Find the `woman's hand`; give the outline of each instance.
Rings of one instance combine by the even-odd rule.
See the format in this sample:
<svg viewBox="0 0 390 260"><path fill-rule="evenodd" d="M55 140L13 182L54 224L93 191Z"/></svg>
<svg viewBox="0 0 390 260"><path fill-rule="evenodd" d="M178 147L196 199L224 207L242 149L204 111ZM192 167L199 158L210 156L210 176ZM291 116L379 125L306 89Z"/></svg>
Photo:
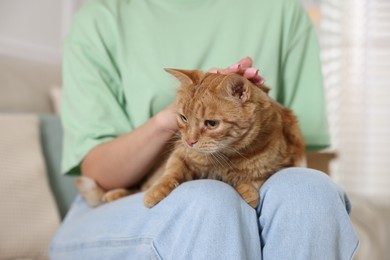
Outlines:
<svg viewBox="0 0 390 260"><path fill-rule="evenodd" d="M175 133L178 131L177 117L176 106L176 105L177 104L173 103L161 111L156 115L156 119L161 128Z"/></svg>
<svg viewBox="0 0 390 260"><path fill-rule="evenodd" d="M216 68L210 69L209 72L212 73L228 74L233 73L239 74L243 76L251 81L255 84L259 86L264 84L265 80L264 78L258 75L259 69L252 67L253 61L251 57L246 57L242 59L239 62L224 69Z"/></svg>

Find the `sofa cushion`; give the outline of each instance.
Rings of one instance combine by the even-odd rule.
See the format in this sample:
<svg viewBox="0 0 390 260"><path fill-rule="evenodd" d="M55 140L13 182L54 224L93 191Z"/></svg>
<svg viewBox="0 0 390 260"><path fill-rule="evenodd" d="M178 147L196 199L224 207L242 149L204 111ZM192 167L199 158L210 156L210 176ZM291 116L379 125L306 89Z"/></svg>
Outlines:
<svg viewBox="0 0 390 260"><path fill-rule="evenodd" d="M0 216L0 259L46 259L48 245L53 235L59 226L60 220L53 196L48 184L45 166L40 143L39 124L39 119L34 115L10 114L0 114L0 127L1 131L0 140L0 203L1 207Z"/></svg>
<svg viewBox="0 0 390 260"><path fill-rule="evenodd" d="M50 185L56 201L62 220L76 196L77 192L74 182L74 177L62 175L60 166L61 162L62 148L62 137L63 133L60 119L58 116L47 114L43 114L38 117L40 117L41 141L49 179Z"/></svg>

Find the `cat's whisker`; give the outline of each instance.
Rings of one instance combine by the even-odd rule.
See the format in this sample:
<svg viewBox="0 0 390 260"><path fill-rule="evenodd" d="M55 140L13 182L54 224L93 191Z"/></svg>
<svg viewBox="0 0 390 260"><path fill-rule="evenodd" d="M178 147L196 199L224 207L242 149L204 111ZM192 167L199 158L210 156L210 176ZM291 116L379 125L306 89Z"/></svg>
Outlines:
<svg viewBox="0 0 390 260"><path fill-rule="evenodd" d="M161 153L161 155L168 155L172 153L176 148L177 144L177 140L172 139L170 140L165 142L165 148Z"/></svg>
<svg viewBox="0 0 390 260"><path fill-rule="evenodd" d="M180 134L179 136L176 132L176 134L172 136L173 137L164 142L168 147L168 145L170 146L174 146L178 143L180 139ZM169 131L171 131L170 129Z"/></svg>
<svg viewBox="0 0 390 260"><path fill-rule="evenodd" d="M232 169L234 169L234 168L231 161L230 160L230 159L221 153L220 152L217 152L213 154L222 161L228 166Z"/></svg>
<svg viewBox="0 0 390 260"><path fill-rule="evenodd" d="M207 154L206 157L212 165L214 168L218 168L218 165L215 163L214 158L211 154Z"/></svg>
<svg viewBox="0 0 390 260"><path fill-rule="evenodd" d="M212 163L215 168L218 168L218 165L216 165L220 163L218 161L213 154L208 154L207 157L211 163Z"/></svg>
<svg viewBox="0 0 390 260"><path fill-rule="evenodd" d="M173 150L174 152L175 146L171 146L173 147L167 147L162 153L161 151L161 156L167 156L171 154L172 154Z"/></svg>
<svg viewBox="0 0 390 260"><path fill-rule="evenodd" d="M244 159L248 160L250 160L246 157L240 152L236 149L232 147L230 147L227 145L226 145L221 148L230 152L232 152L238 155Z"/></svg>
<svg viewBox="0 0 390 260"><path fill-rule="evenodd" d="M224 167L224 164L219 160L218 156L214 153L210 153L210 154L215 161L216 162L222 167ZM216 166L215 164L216 168L218 168L217 164Z"/></svg>
<svg viewBox="0 0 390 260"><path fill-rule="evenodd" d="M170 132L175 135L178 136L180 136L180 134L176 131L169 129L165 129L165 131Z"/></svg>
<svg viewBox="0 0 390 260"><path fill-rule="evenodd" d="M176 143L179 138L172 138L170 139L169 139L166 141L164 142L169 143Z"/></svg>

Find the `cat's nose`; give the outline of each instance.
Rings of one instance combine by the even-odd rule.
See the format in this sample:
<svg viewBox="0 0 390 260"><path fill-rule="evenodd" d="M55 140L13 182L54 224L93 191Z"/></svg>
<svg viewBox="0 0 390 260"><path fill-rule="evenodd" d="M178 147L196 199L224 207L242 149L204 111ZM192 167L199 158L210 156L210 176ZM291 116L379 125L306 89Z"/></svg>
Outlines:
<svg viewBox="0 0 390 260"><path fill-rule="evenodd" d="M192 146L198 142L198 140L188 139L186 139L187 144L192 147Z"/></svg>

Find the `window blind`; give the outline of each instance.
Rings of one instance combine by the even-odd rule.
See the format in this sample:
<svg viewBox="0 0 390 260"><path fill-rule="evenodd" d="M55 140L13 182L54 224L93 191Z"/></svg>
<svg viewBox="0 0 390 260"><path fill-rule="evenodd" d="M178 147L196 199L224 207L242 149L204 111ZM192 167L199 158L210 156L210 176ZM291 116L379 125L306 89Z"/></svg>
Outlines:
<svg viewBox="0 0 390 260"><path fill-rule="evenodd" d="M390 204L390 0L323 0L320 5L321 18L318 31L321 45L321 54L327 99L329 119L332 136L332 149L338 154L338 159L332 164L331 173L334 179L350 193L357 193L373 199L379 203Z"/></svg>

